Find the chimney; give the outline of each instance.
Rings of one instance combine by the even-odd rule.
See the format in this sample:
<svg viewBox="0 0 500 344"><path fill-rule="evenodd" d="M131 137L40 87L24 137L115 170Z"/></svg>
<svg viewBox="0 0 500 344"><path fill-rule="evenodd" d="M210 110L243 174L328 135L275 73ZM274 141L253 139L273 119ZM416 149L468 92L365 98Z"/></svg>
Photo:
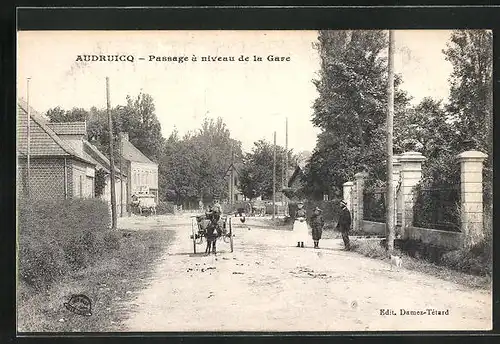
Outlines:
<svg viewBox="0 0 500 344"><path fill-rule="evenodd" d="M127 132L121 132L121 138L124 140L129 141L129 133Z"/></svg>

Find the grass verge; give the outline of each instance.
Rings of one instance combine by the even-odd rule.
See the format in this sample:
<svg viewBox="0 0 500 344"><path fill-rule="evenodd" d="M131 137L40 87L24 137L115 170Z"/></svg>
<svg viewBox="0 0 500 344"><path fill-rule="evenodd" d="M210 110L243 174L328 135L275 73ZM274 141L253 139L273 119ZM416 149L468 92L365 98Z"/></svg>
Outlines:
<svg viewBox="0 0 500 344"><path fill-rule="evenodd" d="M115 331L123 330L121 323L133 309L123 307L125 301L129 306L136 293L146 285L156 262L169 243L173 240L174 232L166 230L144 230L138 231L118 230L120 234L120 244L118 249L106 253L99 261L84 269L70 274L47 290L35 293L29 286L21 282L18 286L18 332L92 332ZM92 300L92 316L87 316L76 315L65 308L64 303L68 301L73 294L84 294Z"/></svg>
<svg viewBox="0 0 500 344"><path fill-rule="evenodd" d="M400 250L396 249L394 253L403 257L403 268L420 272L448 281L463 285L471 288L490 289L492 284L492 280L490 275L481 276L468 274L460 271L456 271L447 267L437 265L427 261L410 257ZM363 240L352 240L351 246L351 250L367 257L382 260L389 261L385 248L381 245L380 240L375 239L371 240Z"/></svg>

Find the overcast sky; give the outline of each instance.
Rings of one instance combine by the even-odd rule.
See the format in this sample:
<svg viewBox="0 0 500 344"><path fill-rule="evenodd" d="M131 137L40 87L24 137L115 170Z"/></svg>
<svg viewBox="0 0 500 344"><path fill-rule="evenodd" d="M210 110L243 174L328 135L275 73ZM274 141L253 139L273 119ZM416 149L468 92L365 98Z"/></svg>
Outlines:
<svg viewBox="0 0 500 344"><path fill-rule="evenodd" d="M18 96L26 99L26 78L30 77L30 104L39 112L45 113L49 108L60 106L64 109L75 107L89 108L93 106L106 108L105 76L110 77L111 105L125 104L126 95L134 96L141 92L152 94L156 107L156 114L161 124L163 135L167 138L175 126L181 134L199 127L204 117L223 117L233 136L243 142L244 150L250 150L254 141L261 139L272 141L273 131L277 130L277 144L285 144L285 117L289 118L289 147L297 151L313 151L318 130L311 125L312 105L317 95L313 82L319 67L319 59L312 45L317 39L317 31L191 31L77 32L18 32ZM427 96L445 100L449 95L448 78L452 68L442 53L451 31L396 31L395 73L402 73L404 81L403 88L409 92L416 102ZM77 55L121 54L134 56L135 62L76 62ZM237 59L242 55L250 57L250 62L201 62L201 56L233 56ZM182 63L148 61L150 56L186 56L190 60ZM289 57L291 61L271 62L266 60L268 55ZM262 56L263 62L253 62L253 55ZM193 55L199 59L195 62L191 61Z"/></svg>

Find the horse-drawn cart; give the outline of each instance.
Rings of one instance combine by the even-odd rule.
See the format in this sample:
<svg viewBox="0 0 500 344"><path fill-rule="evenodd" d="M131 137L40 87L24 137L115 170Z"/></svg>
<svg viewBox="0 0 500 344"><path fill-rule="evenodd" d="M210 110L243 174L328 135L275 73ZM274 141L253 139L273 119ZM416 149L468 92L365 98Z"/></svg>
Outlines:
<svg viewBox="0 0 500 344"><path fill-rule="evenodd" d="M155 196L151 194L147 193L139 193L132 195L132 199L131 206L135 209L136 209L138 213L142 215L144 211L145 212L156 215L156 207Z"/></svg>
<svg viewBox="0 0 500 344"><path fill-rule="evenodd" d="M221 239L226 243L230 243L230 252L233 252L233 242L232 219L230 216L221 216L217 224L213 224L211 220L204 214L202 215L192 216L192 233L190 237L193 242L193 250L195 254L197 251L197 245L201 245L205 240L207 244L205 252L209 254L212 249L215 254L216 246L216 241Z"/></svg>

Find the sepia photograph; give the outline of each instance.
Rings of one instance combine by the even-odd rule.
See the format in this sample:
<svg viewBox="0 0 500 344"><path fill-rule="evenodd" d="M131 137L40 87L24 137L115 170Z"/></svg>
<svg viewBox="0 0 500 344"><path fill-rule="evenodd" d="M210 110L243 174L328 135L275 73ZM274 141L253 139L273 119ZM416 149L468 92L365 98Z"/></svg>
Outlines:
<svg viewBox="0 0 500 344"><path fill-rule="evenodd" d="M16 123L17 181L17 333L156 332L224 332L459 331L492 330L493 212L493 32L489 30L419 30L141 30L17 31L17 114Z"/></svg>

